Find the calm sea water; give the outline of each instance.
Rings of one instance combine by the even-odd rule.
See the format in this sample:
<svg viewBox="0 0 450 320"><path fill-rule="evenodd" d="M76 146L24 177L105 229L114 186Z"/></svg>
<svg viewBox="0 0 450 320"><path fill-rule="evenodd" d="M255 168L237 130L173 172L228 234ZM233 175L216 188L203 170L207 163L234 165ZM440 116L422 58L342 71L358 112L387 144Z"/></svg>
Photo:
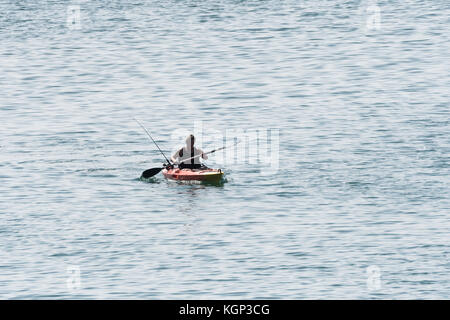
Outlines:
<svg viewBox="0 0 450 320"><path fill-rule="evenodd" d="M213 299L239 298L298 299L374 299L450 298L449 199L449 44L450 6L448 1L286 1L169 1L71 1L53 0L31 1L2 0L0 10L0 299L64 298ZM265 176L260 164L220 162L220 153L205 162L226 172L228 181L221 186L185 185L168 182L160 174L149 184L138 179L143 170L160 165L163 160L132 117L142 120L168 154L176 150L174 135L181 130L193 131L194 121L201 121L205 128L219 130L279 130L279 171ZM206 141L201 146L206 150L213 148Z"/></svg>

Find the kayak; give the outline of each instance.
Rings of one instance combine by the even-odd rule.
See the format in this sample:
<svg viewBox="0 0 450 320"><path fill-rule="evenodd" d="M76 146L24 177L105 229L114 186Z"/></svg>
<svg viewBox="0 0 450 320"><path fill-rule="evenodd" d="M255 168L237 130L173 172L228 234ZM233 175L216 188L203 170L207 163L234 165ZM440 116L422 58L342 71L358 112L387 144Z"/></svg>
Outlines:
<svg viewBox="0 0 450 320"><path fill-rule="evenodd" d="M170 170L164 169L162 171L163 175L167 178L172 180L183 181L190 181L203 182L216 183L221 181L224 173L219 169L204 169L206 170L196 169L192 170L190 169L180 169L171 169Z"/></svg>

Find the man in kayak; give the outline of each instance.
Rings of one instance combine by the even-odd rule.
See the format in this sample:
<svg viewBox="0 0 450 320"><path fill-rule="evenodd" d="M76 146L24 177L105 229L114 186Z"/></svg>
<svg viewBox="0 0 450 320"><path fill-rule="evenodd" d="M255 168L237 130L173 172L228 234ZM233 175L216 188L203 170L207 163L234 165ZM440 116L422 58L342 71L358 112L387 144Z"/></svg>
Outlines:
<svg viewBox="0 0 450 320"><path fill-rule="evenodd" d="M178 167L181 169L187 168L188 169L204 169L208 168L200 163L200 157L206 160L208 157L201 149L194 147L195 138L191 133L186 139L186 146L180 149L172 155L171 159L172 163L179 163ZM188 160L190 157L200 156L196 158ZM186 162L183 161L186 160Z"/></svg>

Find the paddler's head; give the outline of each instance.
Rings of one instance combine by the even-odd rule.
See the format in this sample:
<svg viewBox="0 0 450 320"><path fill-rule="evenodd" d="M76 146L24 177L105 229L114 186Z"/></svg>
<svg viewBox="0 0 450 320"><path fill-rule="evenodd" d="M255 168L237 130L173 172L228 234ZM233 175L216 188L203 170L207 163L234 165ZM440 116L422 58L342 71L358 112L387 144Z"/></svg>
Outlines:
<svg viewBox="0 0 450 320"><path fill-rule="evenodd" d="M193 147L195 142L195 138L194 135L190 134L192 135L189 135L186 139L186 145L191 147L191 148Z"/></svg>

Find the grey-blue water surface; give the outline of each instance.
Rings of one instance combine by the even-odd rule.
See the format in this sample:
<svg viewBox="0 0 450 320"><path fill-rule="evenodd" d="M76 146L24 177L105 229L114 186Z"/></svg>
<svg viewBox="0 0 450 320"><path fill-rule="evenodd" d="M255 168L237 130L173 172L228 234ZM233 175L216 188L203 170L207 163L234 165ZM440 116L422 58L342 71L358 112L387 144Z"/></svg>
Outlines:
<svg viewBox="0 0 450 320"><path fill-rule="evenodd" d="M450 4L447 0L423 1L277 1L273 0L131 1L1 0L0 11L0 299L136 298L141 299L257 299L377 299L450 298L449 201L449 64ZM174 151L173 133L181 129L192 130L195 119L216 130L279 129L279 171L265 176L259 167L242 161L220 166L218 153L206 162L227 172L227 182L220 186L190 185L169 182L160 174L149 183L138 180L142 170L161 165L163 159L132 117L142 120L168 154Z"/></svg>

